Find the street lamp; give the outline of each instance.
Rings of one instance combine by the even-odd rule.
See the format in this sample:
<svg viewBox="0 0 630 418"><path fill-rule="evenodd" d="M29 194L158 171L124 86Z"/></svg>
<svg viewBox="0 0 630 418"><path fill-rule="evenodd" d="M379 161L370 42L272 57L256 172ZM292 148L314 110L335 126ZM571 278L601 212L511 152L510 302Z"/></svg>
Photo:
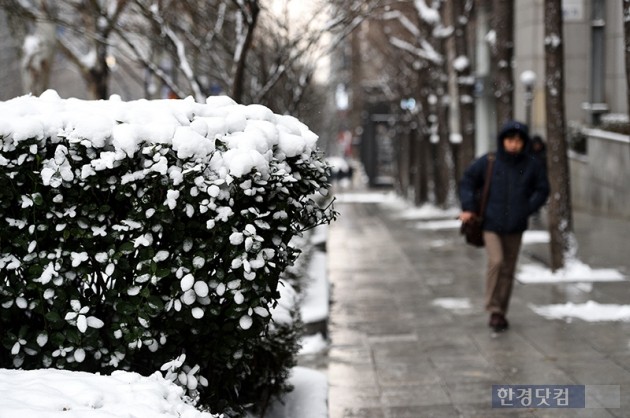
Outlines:
<svg viewBox="0 0 630 418"><path fill-rule="evenodd" d="M520 78L521 83L525 86L525 102L526 118L526 122L531 132L532 126L531 127L532 120L532 110L533 92L533 88L536 82L536 73L530 70L526 70L521 73Z"/></svg>

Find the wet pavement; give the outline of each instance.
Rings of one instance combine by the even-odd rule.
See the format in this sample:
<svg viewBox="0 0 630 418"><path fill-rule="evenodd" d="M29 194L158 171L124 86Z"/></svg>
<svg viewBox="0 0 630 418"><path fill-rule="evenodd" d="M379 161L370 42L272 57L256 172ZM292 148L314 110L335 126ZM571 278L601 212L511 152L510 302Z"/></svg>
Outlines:
<svg viewBox="0 0 630 418"><path fill-rule="evenodd" d="M330 418L517 417L630 417L630 323L550 320L536 314L530 306L594 300L600 303L629 304L630 290L628 281L586 284L523 284L516 281L509 313L510 330L496 334L487 327L487 315L482 308L485 252L465 245L457 229L419 229L420 219L402 219L398 210L387 203L340 202L335 205L341 216L330 226L327 247L331 302L328 328L330 343L327 366ZM621 394L617 400L586 399L589 409L492 408L492 384L561 385L586 385L592 389L600 387ZM581 259L594 267L615 268L627 276L630 272L630 258L627 247L630 222L610 220L576 213L575 220ZM548 245L537 244L522 249L520 263L543 262L548 253Z"/></svg>

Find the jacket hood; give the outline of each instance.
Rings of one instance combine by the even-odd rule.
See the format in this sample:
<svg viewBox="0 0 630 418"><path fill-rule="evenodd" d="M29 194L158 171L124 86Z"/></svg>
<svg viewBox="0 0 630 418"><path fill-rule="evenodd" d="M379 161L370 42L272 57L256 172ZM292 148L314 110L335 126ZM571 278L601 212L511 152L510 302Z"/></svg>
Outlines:
<svg viewBox="0 0 630 418"><path fill-rule="evenodd" d="M528 126L524 123L514 120L510 120L504 124L499 132L497 139L497 149L501 154L505 153L503 146L503 139L512 134L517 132L524 142L524 148L521 154L525 153L529 149L530 143L529 131Z"/></svg>

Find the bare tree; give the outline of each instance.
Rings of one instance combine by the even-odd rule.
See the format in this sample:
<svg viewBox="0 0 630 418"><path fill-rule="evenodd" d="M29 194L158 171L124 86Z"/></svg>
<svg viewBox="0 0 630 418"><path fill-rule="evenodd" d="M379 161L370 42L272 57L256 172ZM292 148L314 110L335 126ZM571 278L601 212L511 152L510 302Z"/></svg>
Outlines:
<svg viewBox="0 0 630 418"><path fill-rule="evenodd" d="M295 12L291 10L291 1L285 1L282 13L276 13L274 19L262 19L258 27L259 35L252 49L252 57L247 68L247 78L251 84L249 100L258 103L267 103L271 108L280 109L295 115L299 112L299 108L307 93L312 93L312 83L317 67L317 62L330 51L320 40L325 34L323 27L319 26L321 22L311 20L300 22L295 20ZM321 19L325 13L324 5L314 2L310 4L313 19Z"/></svg>
<svg viewBox="0 0 630 418"><path fill-rule="evenodd" d="M242 78L241 65L236 62L248 54L243 51L236 52L237 45L250 45L244 41L254 30L247 27L252 20L243 19L240 9L230 0L204 1L184 0L160 0L156 1L142 0L131 0L133 4L132 16L117 28L117 33L125 48L119 49L127 55L128 60L139 63L147 73L147 94L153 97L177 97L181 98L191 95L201 103L213 91L221 91L231 95L235 90L242 91L242 87L236 88L234 80L237 71Z"/></svg>
<svg viewBox="0 0 630 418"><path fill-rule="evenodd" d="M328 2L319 0L309 3L310 20L295 22L296 16L292 10L297 0L276 1L273 5L282 5L280 12L271 10L270 4L258 1L208 0L201 2L193 0L162 0L158 2L143 0L132 0L142 19L133 31L140 36L141 42L128 35L128 26L119 35L125 41L135 60L139 61L153 77L179 97L192 94L201 102L206 95L225 92L239 102L264 104L279 112L295 113L309 96L317 61L336 45L335 38L326 48L321 41L325 34L339 35L346 32L348 26L352 25L351 12L339 13L332 19L327 18L332 6ZM167 68L158 64L166 60ZM327 25L321 25L326 18Z"/></svg>
<svg viewBox="0 0 630 418"><path fill-rule="evenodd" d="M513 119L513 101L514 81L512 64L514 51L514 0L493 0L493 15L491 23L492 25L494 38L491 44L490 52L491 50L494 78L494 92L497 103L496 109L497 123L499 127L508 120Z"/></svg>
<svg viewBox="0 0 630 418"><path fill-rule="evenodd" d="M3 0L0 4L13 22L14 36L24 36L23 62L27 73L24 77L28 81L29 87L33 86L38 90L44 89L47 82L48 70L51 64L47 62L54 51L50 42L53 34L56 46L78 70L84 79L90 97L96 99L107 98L109 94L110 58L110 36L121 15L127 6L128 0L119 0L114 2L72 1L55 2L44 0L29 2L10 0ZM40 48L30 49L31 45L36 45ZM36 21L35 29L30 29ZM23 29L17 29L21 24Z"/></svg>
<svg viewBox="0 0 630 418"><path fill-rule="evenodd" d="M564 100L564 59L562 9L562 0L545 0L545 74L546 110L548 149L548 163L551 197L549 204L549 229L551 240L551 267L554 271L563 267L568 259L574 256L575 246L572 215L570 188L570 177L567 153L566 132L566 122Z"/></svg>
<svg viewBox="0 0 630 418"><path fill-rule="evenodd" d="M319 17L329 14L334 2L319 0L311 2L311 20L290 31L286 29L295 15L282 16L271 13L271 3L256 0L126 0L89 1L77 0L39 1L0 0L0 5L12 18L13 36L24 38L34 31L35 23L48 24L54 33L55 46L82 75L91 98L107 98L112 68L127 70L126 74L139 84L144 83L146 98L192 96L202 103L208 95L221 93L228 94L239 102L269 104L279 113L299 111L302 102L310 99L312 82L317 60L327 53L321 42L324 33L330 33L338 39L350 33L349 27L355 26L354 17L362 12L365 6L356 1L331 18ZM45 89L48 84L43 72L37 73L31 70L33 77ZM298 0L283 0L287 9ZM30 59L30 68L41 61ZM351 4L347 1L335 0L340 4ZM327 25L315 25L324 21Z"/></svg>

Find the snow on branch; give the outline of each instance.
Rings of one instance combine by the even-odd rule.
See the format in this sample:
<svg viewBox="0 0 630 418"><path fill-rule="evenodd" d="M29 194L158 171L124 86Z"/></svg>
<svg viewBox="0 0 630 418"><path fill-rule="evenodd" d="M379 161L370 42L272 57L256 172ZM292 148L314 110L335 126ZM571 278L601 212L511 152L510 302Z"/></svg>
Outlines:
<svg viewBox="0 0 630 418"><path fill-rule="evenodd" d="M420 18L424 21L432 25L436 25L440 23L441 19L439 11L433 8L428 6L424 0L414 0L414 6Z"/></svg>
<svg viewBox="0 0 630 418"><path fill-rule="evenodd" d="M443 62L443 58L427 41L423 40L421 42L421 47L417 47L413 45L406 41L396 37L390 37L389 40L392 45L400 49L408 52L418 57L429 61L435 64L440 64Z"/></svg>
<svg viewBox="0 0 630 418"><path fill-rule="evenodd" d="M417 38L421 36L421 32L418 27L411 22L406 16L399 11L391 11L386 13L382 17L386 20L391 20L395 19L399 21L403 27L415 37Z"/></svg>

